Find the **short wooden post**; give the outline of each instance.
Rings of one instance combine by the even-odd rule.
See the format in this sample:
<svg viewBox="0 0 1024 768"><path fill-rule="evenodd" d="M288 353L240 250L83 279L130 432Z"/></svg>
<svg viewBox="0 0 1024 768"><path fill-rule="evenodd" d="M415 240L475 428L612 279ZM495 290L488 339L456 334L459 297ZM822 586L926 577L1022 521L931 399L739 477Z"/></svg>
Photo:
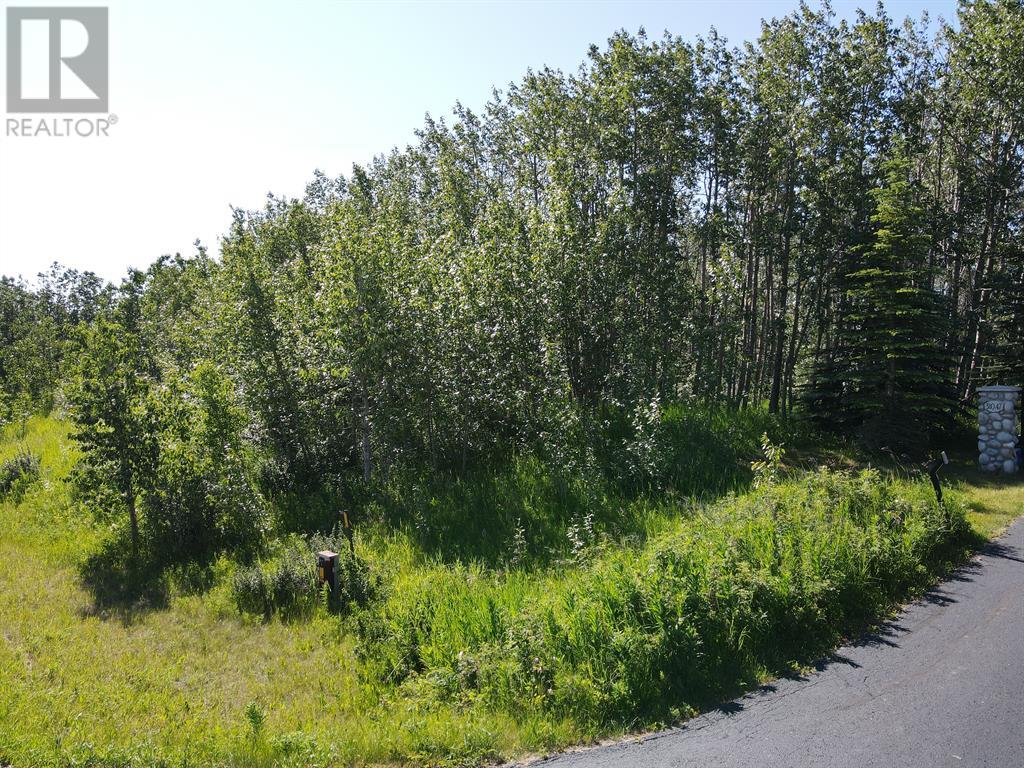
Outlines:
<svg viewBox="0 0 1024 768"><path fill-rule="evenodd" d="M329 585L332 595L336 595L338 590L338 572L339 554L329 550L325 550L317 553L317 574L319 583Z"/></svg>

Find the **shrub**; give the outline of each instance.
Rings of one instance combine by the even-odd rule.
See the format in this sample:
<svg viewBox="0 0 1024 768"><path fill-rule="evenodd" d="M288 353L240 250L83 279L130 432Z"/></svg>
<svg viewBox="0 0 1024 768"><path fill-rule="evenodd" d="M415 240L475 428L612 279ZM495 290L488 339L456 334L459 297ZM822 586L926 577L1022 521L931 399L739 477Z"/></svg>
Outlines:
<svg viewBox="0 0 1024 768"><path fill-rule="evenodd" d="M0 499L10 496L19 497L26 487L39 477L40 471L40 458L30 451L20 451L12 458L0 463Z"/></svg>
<svg viewBox="0 0 1024 768"><path fill-rule="evenodd" d="M325 550L339 552L338 573L338 587L337 602L340 607L346 607L353 604L359 605L366 604L378 590L377 581L365 560L352 551L340 526L336 526L330 534L315 533L307 539L309 552L314 553Z"/></svg>
<svg viewBox="0 0 1024 768"><path fill-rule="evenodd" d="M269 507L255 480L259 463L241 438L247 421L235 402L230 382L215 366L205 363L196 367L184 382L175 382L162 386L150 404L156 416L158 448L141 501L146 543L155 559L174 562L205 559L219 551L231 550L237 555L253 554L262 545L269 518Z"/></svg>
<svg viewBox="0 0 1024 768"><path fill-rule="evenodd" d="M275 559L267 563L259 563L239 568L233 579L232 590L236 605L240 611L262 615L267 618L276 613L290 618L315 607L317 594L313 558L305 547L292 545L286 549Z"/></svg>
<svg viewBox="0 0 1024 768"><path fill-rule="evenodd" d="M316 534L310 537L295 536L273 559L238 568L233 578L232 592L236 606L242 612L262 615L267 618L276 613L288 618L312 612L320 602L321 588L316 578L315 565L316 552L327 549L339 552L338 573L338 592L328 601L328 607L339 612L347 612L353 604L365 604L371 597L375 590L370 571L364 560L350 551L343 535L336 531L329 535Z"/></svg>
<svg viewBox="0 0 1024 768"><path fill-rule="evenodd" d="M269 514L267 504L259 490L247 479L244 469L230 457L224 457L219 465L197 460L197 454L186 445L165 449L160 457L152 487L142 496L140 507L145 527L143 532L144 544L153 560L165 563L178 563L207 560L217 552L230 550L238 556L257 551L262 542Z"/></svg>
<svg viewBox="0 0 1024 768"><path fill-rule="evenodd" d="M239 612L265 615L269 616L271 609L267 573L258 563L250 566L239 567L234 574L232 581L232 595Z"/></svg>

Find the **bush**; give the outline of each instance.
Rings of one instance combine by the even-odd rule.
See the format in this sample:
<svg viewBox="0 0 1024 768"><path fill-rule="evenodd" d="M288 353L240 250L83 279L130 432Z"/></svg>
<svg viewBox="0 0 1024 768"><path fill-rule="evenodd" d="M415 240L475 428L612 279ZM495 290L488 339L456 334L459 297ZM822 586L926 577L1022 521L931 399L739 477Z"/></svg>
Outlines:
<svg viewBox="0 0 1024 768"><path fill-rule="evenodd" d="M23 493L26 487L39 477L41 467L39 457L29 451L20 451L12 458L0 463L0 499L10 496L17 498Z"/></svg>
<svg viewBox="0 0 1024 768"><path fill-rule="evenodd" d="M364 560L351 552L343 535L336 531L329 535L316 534L310 537L295 537L272 559L239 568L232 579L232 594L236 605L241 612L261 615L268 618L276 613L288 618L311 613L321 601L321 588L316 577L316 552L328 549L339 552L338 573L338 592L328 600L328 607L337 612L346 612L355 604L364 604L369 601L375 590L369 569Z"/></svg>
<svg viewBox="0 0 1024 768"><path fill-rule="evenodd" d="M206 559L218 552L230 550L236 555L249 556L262 546L269 519L269 507L255 479L259 463L242 438L247 419L235 403L230 381L214 366L203 363L194 369L185 382L165 385L150 404L160 428L156 436L157 450L140 506L144 521L146 544L156 559L174 562Z"/></svg>
<svg viewBox="0 0 1024 768"><path fill-rule="evenodd" d="M275 613L291 617L312 609L316 604L317 592L313 557L306 548L291 546L273 561L238 568L232 582L232 592L236 605L241 612L258 614L268 618Z"/></svg>
<svg viewBox="0 0 1024 768"><path fill-rule="evenodd" d="M232 595L236 606L240 612L245 613L259 614L269 616L272 608L266 570L258 564L248 566L239 567L232 578Z"/></svg>
<svg viewBox="0 0 1024 768"><path fill-rule="evenodd" d="M143 537L145 548L153 560L167 564L207 560L219 551L229 551L242 556L256 552L262 543L269 516L268 507L261 493L246 476L245 469L229 456L223 458L220 465L198 461L188 445L165 450L160 458L153 485L142 497L140 509L144 523Z"/></svg>
<svg viewBox="0 0 1024 768"><path fill-rule="evenodd" d="M350 550L349 542L339 525L328 535L317 533L307 538L309 553L314 554L320 551L329 550L339 552L338 573L338 592L336 600L339 607L346 608L351 605L363 605L369 602L378 590L378 582L365 560Z"/></svg>

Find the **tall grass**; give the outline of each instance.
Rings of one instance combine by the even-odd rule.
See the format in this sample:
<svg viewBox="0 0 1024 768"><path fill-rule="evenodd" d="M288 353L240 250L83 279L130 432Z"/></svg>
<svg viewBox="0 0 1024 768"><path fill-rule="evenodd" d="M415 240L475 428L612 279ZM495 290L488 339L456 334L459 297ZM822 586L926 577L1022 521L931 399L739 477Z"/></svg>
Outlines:
<svg viewBox="0 0 1024 768"><path fill-rule="evenodd" d="M750 463L760 455L760 436L767 432L776 443L796 437L796 427L757 408L735 413L724 409L674 405L651 414L652 422L639 422L627 412L607 410L582 428L572 459L561 461L541 448L511 456L497 467L481 467L462 476L398 468L367 486L358 484L346 489L335 502L333 515L324 511L331 504L320 495L311 500L309 518L317 525L330 527L337 518L337 505L345 504L356 511L359 522L405 532L427 556L450 562L478 561L489 567L542 566L565 556L594 538L642 539L689 498L707 500L748 487L751 477ZM290 500L284 529L296 528L296 500Z"/></svg>
<svg viewBox="0 0 1024 768"><path fill-rule="evenodd" d="M572 720L589 732L661 720L713 700L825 650L846 631L887 610L911 590L924 586L956 553L968 528L960 505L938 506L924 485L886 483L873 471L852 475L822 471L805 479L772 486L707 507L638 548L596 547L572 567L537 573L488 574L479 567L432 567L401 576L387 600L362 616L362 649L368 670L379 680L421 698L466 704L477 702L511 713L539 713Z"/></svg>
<svg viewBox="0 0 1024 768"><path fill-rule="evenodd" d="M957 492L938 508L927 485L888 481L876 474L813 473L746 491L763 430L776 440L793 438L757 414L730 432L725 415L669 412L642 451L618 438L595 452L596 473L554 471L537 456L523 456L499 472L425 486L380 484L357 507L356 550L373 579L373 589L342 612L307 599L308 560L296 560L302 583L300 620L281 611L239 612L231 587L244 566L220 556L200 579L169 574L165 599L107 611L83 585L79 566L118 530L116 522L89 520L76 511L64 482L76 459L64 424L40 418L0 442L0 462L27 450L41 457L40 477L19 498L0 501L0 765L313 765L398 763L472 765L667 722L812 657L924 585L956 557L965 528ZM343 542L283 536L255 564L277 574L293 550L343 547ZM616 477L603 465L614 449L650 460L647 473ZM715 434L686 438L703 424ZM718 458L706 465L701 446ZM994 487L987 503L1001 503Z"/></svg>

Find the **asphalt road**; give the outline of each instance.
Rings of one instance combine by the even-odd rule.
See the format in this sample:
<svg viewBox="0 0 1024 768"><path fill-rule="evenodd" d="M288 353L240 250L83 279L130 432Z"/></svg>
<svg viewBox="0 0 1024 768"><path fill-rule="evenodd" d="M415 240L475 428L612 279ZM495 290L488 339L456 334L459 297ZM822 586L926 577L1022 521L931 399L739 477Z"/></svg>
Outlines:
<svg viewBox="0 0 1024 768"><path fill-rule="evenodd" d="M698 766L705 768L776 766L783 768L967 767L1024 768L1024 519L1019 519L1010 530L951 578L875 633L837 651L806 678L779 680L672 730L621 743L555 756L536 764L545 768L640 768Z"/></svg>

